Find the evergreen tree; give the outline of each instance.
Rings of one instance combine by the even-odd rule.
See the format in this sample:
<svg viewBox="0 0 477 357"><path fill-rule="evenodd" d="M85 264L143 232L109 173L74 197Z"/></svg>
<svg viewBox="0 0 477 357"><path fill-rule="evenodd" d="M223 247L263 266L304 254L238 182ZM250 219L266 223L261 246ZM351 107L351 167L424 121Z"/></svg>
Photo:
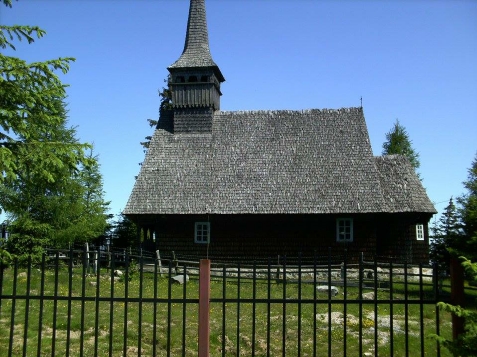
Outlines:
<svg viewBox="0 0 477 357"><path fill-rule="evenodd" d="M166 110L172 110L172 93L169 85L170 81L170 75L169 77L163 81L167 83L167 87L163 87L159 93L160 99L161 97L159 112L161 113ZM149 147L150 141L152 138L152 136L145 136L146 141L140 143L143 147L145 153ZM157 126L159 120L147 119L148 123L151 128Z"/></svg>
<svg viewBox="0 0 477 357"><path fill-rule="evenodd" d="M59 70L66 73L73 58L63 58L41 62L28 63L18 58L0 54L0 209L5 210L11 221L10 231L9 248L16 256L39 256L43 247L64 244L64 241L88 240L104 231L107 204L102 200L102 188L92 186L94 182L102 184L97 159L86 153L91 150L91 145L79 142L76 138L76 131L74 127L68 127L65 105L66 87L60 80L55 72ZM46 32L38 27L28 26L8 26L0 25L0 47L15 49L14 40L25 40L29 43L34 42L34 37L41 38ZM12 2L8 0L1 0L4 5L11 7Z"/></svg>
<svg viewBox="0 0 477 357"><path fill-rule="evenodd" d="M150 142L152 138L152 135L149 135L145 137L146 141L142 142L140 142L141 146L143 146L144 150L143 148L144 153L146 153L148 148L149 148ZM156 126L158 122L157 120L149 119L147 119L148 123L151 128Z"/></svg>
<svg viewBox="0 0 477 357"><path fill-rule="evenodd" d="M460 207L458 211L462 227L464 233L460 240L452 247L458 255L463 255L472 260L477 261L477 154L468 171L468 176L467 181L463 182L464 188L468 191L457 199Z"/></svg>
<svg viewBox="0 0 477 357"><path fill-rule="evenodd" d="M126 216L120 213L118 220L114 223L113 228L112 234L113 238L113 246L117 248L122 248L137 247L137 225Z"/></svg>
<svg viewBox="0 0 477 357"><path fill-rule="evenodd" d="M41 223L33 219L27 215L23 215L12 222L10 226L11 233L7 242L7 249L12 255L18 259L19 264L26 265L30 259L33 264L37 264L41 263L43 253L45 248L51 245L51 237L52 229L50 225L46 223Z"/></svg>
<svg viewBox="0 0 477 357"><path fill-rule="evenodd" d="M64 246L72 244L82 244L80 243L102 240L108 228L108 216L107 212L109 203L104 200L103 182L98 161L91 151L88 155L88 164L81 167L77 174L73 175L65 189L61 198L57 203L55 209L58 225L54 233L53 241L58 245Z"/></svg>
<svg viewBox="0 0 477 357"><path fill-rule="evenodd" d="M69 69L69 65L75 58L62 58L40 62L27 63L23 60L0 53L0 184L6 180L15 179L18 174L20 166L28 166L28 170L39 179L49 181L55 181L54 173L59 169L70 168L82 163L83 158L82 151L89 145L77 143L66 145L51 140L47 141L40 139L48 134L48 130L53 126L60 125L63 119L63 113L57 103L66 97L65 86L54 72L59 71L66 73ZM0 25L0 48L4 49L8 47L15 51L14 40L25 40L29 43L34 42L34 37L40 38L45 35L45 31L38 27L32 26L10 26ZM11 7L12 2L8 0L2 0L4 5ZM51 150L54 144L56 149Z"/></svg>
<svg viewBox="0 0 477 357"><path fill-rule="evenodd" d="M104 234L107 226L107 214L108 204L103 198L102 180L97 159L90 150L88 154L82 150L75 155L82 156L82 164L73 167L65 166L58 166L50 174L53 179L48 179L34 171L29 171L29 161L27 157L29 150L23 150L25 146L19 145L14 152L18 156L16 175L4 180L4 184L0 186L0 204L4 207L12 222L9 244L10 248L18 256L39 253L44 246L67 247L71 244L91 241ZM63 108L63 121L59 124L52 125L46 133L34 133L35 139L47 143L52 143L50 149L55 155L55 150L60 147L77 144L76 129L72 127L67 127L66 113L62 102L57 101L57 105ZM62 153L56 153L60 159Z"/></svg>
<svg viewBox="0 0 477 357"><path fill-rule="evenodd" d="M443 336L435 335L430 336L437 340L439 344L451 352L453 356L477 356L477 313L475 309L467 309L461 306L457 306L443 302L438 303L439 308L464 319L464 333L460 335L457 339L448 339ZM462 265L466 273L475 284L477 284L477 263L471 261L461 256Z"/></svg>
<svg viewBox="0 0 477 357"><path fill-rule="evenodd" d="M457 210L452 197L451 197L447 206L441 216L438 222L436 221L431 228L431 235L432 241L430 247L430 258L433 263L438 264L441 271L449 273L450 265L450 254L448 250L460 236L459 224Z"/></svg>
<svg viewBox="0 0 477 357"><path fill-rule="evenodd" d="M170 75L163 81L168 85L165 87L163 87L161 92L159 92L159 95L161 99L160 104L160 112L164 110L171 110L172 108L172 93L170 87L170 83L171 79Z"/></svg>
<svg viewBox="0 0 477 357"><path fill-rule="evenodd" d="M413 149L411 141L405 127L400 124L397 119L393 127L386 135L386 140L383 144L383 155L390 155L397 154L406 156L409 160L416 171L420 167L419 154Z"/></svg>
<svg viewBox="0 0 477 357"><path fill-rule="evenodd" d="M459 220L459 225L462 230L462 234L457 235L456 239L450 241L448 250L450 254L460 259L467 275L467 277L477 283L477 265L476 261L477 257L477 154L469 170L468 179L463 183L467 192L457 200L460 206L457 211ZM439 307L444 310L463 318L465 322L464 333L453 340L449 340L441 336L434 336L439 343L450 351L455 356L477 356L477 314L475 310L449 304L443 302L439 302Z"/></svg>

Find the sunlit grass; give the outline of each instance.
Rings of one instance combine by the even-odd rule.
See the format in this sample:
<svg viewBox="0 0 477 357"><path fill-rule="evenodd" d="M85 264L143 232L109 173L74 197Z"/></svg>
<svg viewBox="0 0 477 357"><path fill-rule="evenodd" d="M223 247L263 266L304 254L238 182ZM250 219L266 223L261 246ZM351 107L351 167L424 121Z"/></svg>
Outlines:
<svg viewBox="0 0 477 357"><path fill-rule="evenodd" d="M169 349L171 356L197 356L199 283L193 275L186 285L170 284L169 278L148 272L136 272L129 282L124 276L118 281L110 271L103 269L99 275L83 273L82 267L74 268L72 276L65 266L56 273L54 269L42 271L33 268L29 280L25 270L16 271L16 301L9 298L13 293L14 269L5 270L2 282L0 313L0 356L8 356L8 347L12 346L12 356L21 356L26 349L26 356L36 356L39 349L44 356L85 356L138 356L166 356ZM359 289L355 287L341 288L338 295L329 300L327 294L317 295L314 284L271 280L254 281L246 279L227 278L225 284L219 279L211 280L210 331L211 356L221 356L224 350L226 356L282 356L285 349L286 356L313 356L316 351L317 355L345 356L358 356L377 351L378 356L403 356L407 347L415 356L423 346L426 356L436 356L436 342L427 337L436 331L436 314L435 305L402 304L406 300L416 300L421 296L431 296L432 290L429 285L423 289L397 281L391 290L376 290L378 300L394 300L394 304L373 302L359 303ZM445 313L440 313L440 332L449 337L451 333L450 316ZM441 350L441 356L448 356L447 351ZM25 334L28 342L24 346Z"/></svg>

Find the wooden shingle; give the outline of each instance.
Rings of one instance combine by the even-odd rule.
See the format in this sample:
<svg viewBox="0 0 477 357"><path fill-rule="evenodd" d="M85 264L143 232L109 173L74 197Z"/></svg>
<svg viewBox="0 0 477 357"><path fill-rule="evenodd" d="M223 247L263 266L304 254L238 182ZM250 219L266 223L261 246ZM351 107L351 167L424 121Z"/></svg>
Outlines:
<svg viewBox="0 0 477 357"><path fill-rule="evenodd" d="M125 214L194 214L213 213L220 214L273 213L308 214L390 212L434 212L434 208L430 202L418 178L405 158L397 156L375 158L372 153L362 108L345 108L337 110L259 111L215 112L211 133L179 134L173 132L173 115L169 112L163 114L156 130L132 193L125 210Z"/></svg>

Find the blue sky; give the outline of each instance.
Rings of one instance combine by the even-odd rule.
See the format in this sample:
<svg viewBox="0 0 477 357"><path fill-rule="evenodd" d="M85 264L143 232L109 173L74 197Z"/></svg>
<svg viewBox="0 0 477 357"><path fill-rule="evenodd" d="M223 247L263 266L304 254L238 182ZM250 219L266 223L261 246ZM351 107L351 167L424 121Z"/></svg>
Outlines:
<svg viewBox="0 0 477 357"><path fill-rule="evenodd" d="M421 161L420 173L429 196L440 212L451 197L464 193L462 183L477 152L477 1L396 1L240 0L206 0L211 54L227 80L222 87L221 110L337 108L359 106L361 96L374 155L380 155L385 136L397 118L407 130ZM189 4L189 0L19 0L11 9L0 6L0 23L5 24L38 25L47 31L47 36L30 45L23 43L17 44L17 51L4 53L35 61L71 56L76 58L69 73L61 78L68 84L69 119L72 126L76 126L79 140L93 143L100 161L106 199L111 201L111 213L118 214L125 206L144 157L140 142L152 132L147 123L147 118L158 119L159 91L164 85L168 66L178 59L183 49Z"/></svg>

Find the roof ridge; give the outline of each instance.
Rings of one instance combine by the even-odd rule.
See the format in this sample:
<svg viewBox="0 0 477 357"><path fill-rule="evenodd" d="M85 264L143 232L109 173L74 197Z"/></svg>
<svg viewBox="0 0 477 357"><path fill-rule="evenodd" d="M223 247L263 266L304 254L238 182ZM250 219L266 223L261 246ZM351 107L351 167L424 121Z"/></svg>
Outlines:
<svg viewBox="0 0 477 357"><path fill-rule="evenodd" d="M291 109L262 110L247 110L225 111L218 111L218 114L223 115L233 115L238 114L236 115L251 114L279 114L283 113L292 114L324 113L341 113L346 112L359 111L363 109L360 107L342 107L344 108L332 109L325 108L321 109L314 108L306 109L299 109L295 110Z"/></svg>

